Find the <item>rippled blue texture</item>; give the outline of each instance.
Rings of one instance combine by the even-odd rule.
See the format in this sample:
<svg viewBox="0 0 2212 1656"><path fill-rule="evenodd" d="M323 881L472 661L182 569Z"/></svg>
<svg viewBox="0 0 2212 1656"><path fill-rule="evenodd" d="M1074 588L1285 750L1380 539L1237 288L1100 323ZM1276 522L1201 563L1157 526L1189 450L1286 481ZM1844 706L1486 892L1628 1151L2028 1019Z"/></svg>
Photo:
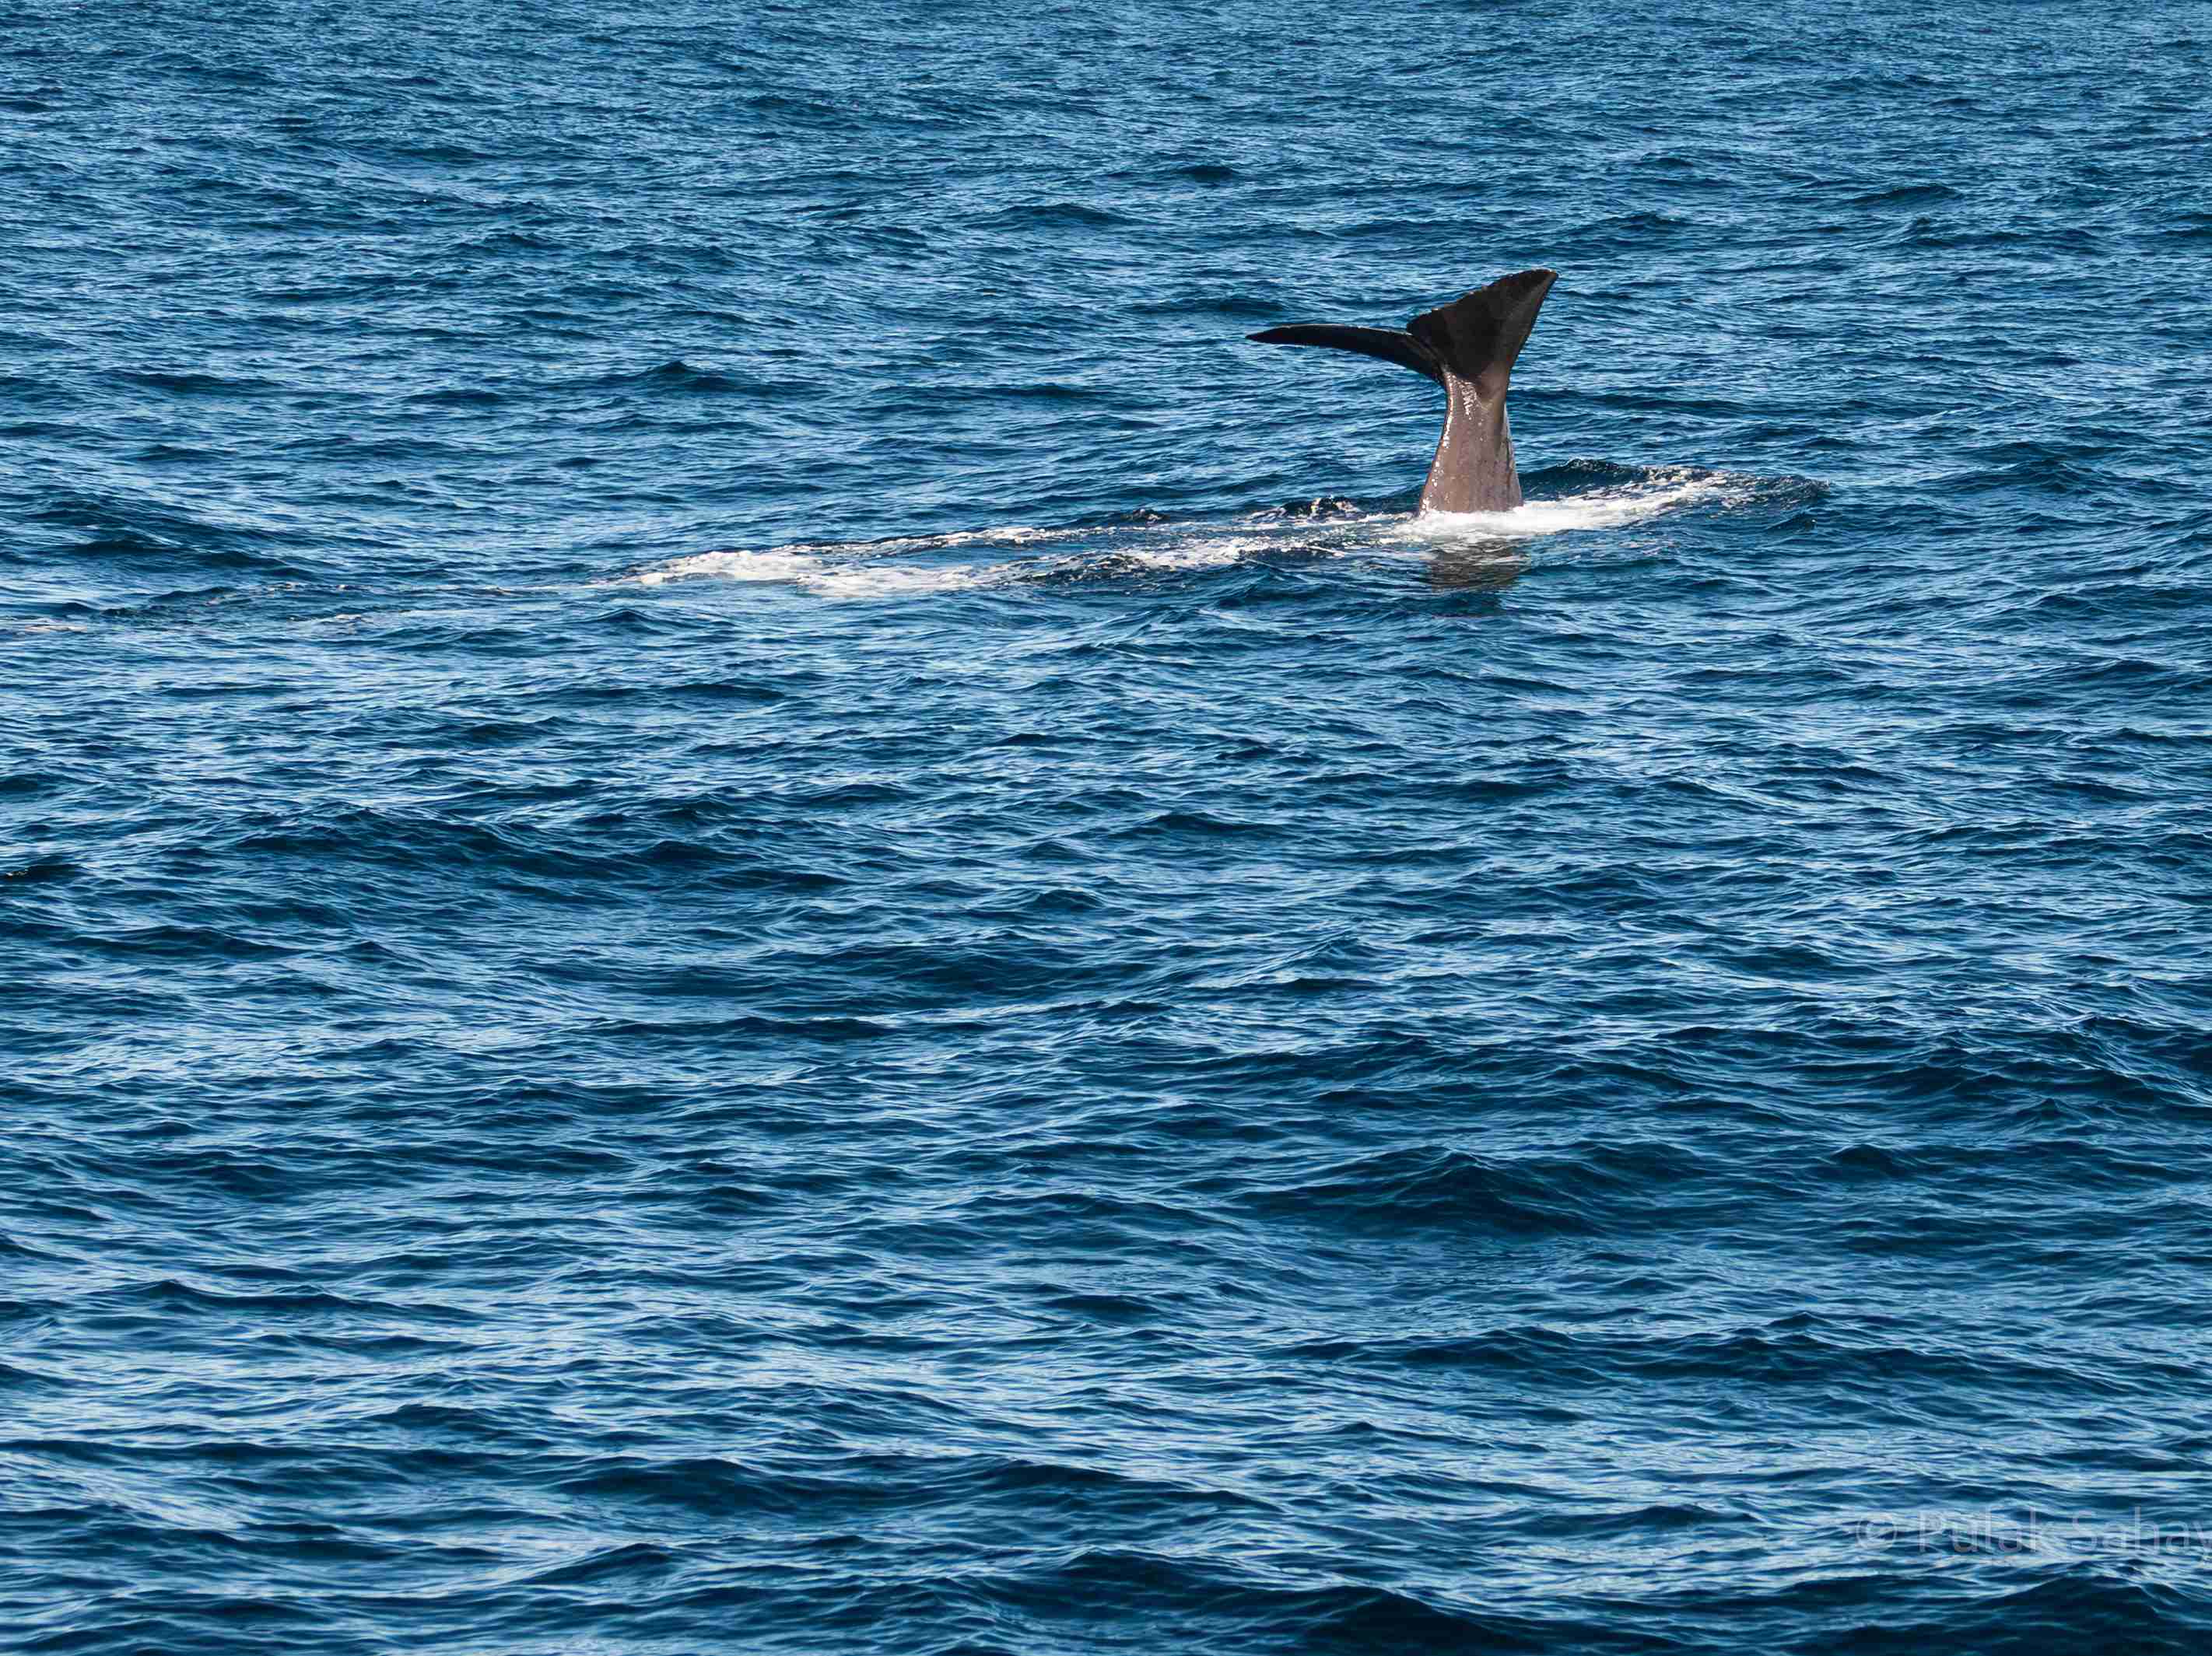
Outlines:
<svg viewBox="0 0 2212 1656"><path fill-rule="evenodd" d="M0 1645L48 1652L2201 1652L2212 1643L2212 536L2203 395L2212 346L2212 8L2011 3L1136 5L29 3L0 30ZM1528 506L1508 519L1415 520L1442 398L1383 364L1244 343L1279 321L1399 322L1508 270L1559 269L1512 398Z"/></svg>

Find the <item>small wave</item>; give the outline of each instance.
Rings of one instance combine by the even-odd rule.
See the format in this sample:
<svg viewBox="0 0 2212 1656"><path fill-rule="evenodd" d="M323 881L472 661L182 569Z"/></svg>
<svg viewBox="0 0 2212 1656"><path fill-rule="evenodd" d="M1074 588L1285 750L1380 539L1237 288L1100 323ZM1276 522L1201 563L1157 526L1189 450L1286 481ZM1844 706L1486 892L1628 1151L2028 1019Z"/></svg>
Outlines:
<svg viewBox="0 0 2212 1656"><path fill-rule="evenodd" d="M593 383L603 386L645 389L657 392L708 396L763 393L805 394L809 387L796 382L763 381L754 378L701 367L677 358L641 373L607 377Z"/></svg>
<svg viewBox="0 0 2212 1656"><path fill-rule="evenodd" d="M449 386L411 395L405 399L409 405L425 407L488 407L498 404L506 400L501 393L484 386Z"/></svg>
<svg viewBox="0 0 2212 1656"><path fill-rule="evenodd" d="M0 867L0 883L14 882L27 885L65 883L78 878L86 871L83 865L58 854L46 853L12 866ZM0 779L0 794L8 792L4 783L14 779Z"/></svg>
<svg viewBox="0 0 2212 1656"><path fill-rule="evenodd" d="M1070 199L1056 203L1028 204L1005 209L981 219L980 223L988 227L1030 229L1059 227L1090 228L1119 226L1129 221L1119 214Z"/></svg>
<svg viewBox="0 0 2212 1656"><path fill-rule="evenodd" d="M1901 185L1883 191L1864 193L1852 197L1849 204L1855 206L1902 206L1927 204L1960 198L1960 191L1939 182L1917 185Z"/></svg>
<svg viewBox="0 0 2212 1656"><path fill-rule="evenodd" d="M267 389L267 382L258 379L230 377L191 370L124 370L114 377L123 384L185 397L210 396L235 393L246 394Z"/></svg>
<svg viewBox="0 0 2212 1656"><path fill-rule="evenodd" d="M1166 176L1197 183L1214 185L1233 182L1240 177L1238 171L1231 166L1216 162L1196 162L1170 169Z"/></svg>
<svg viewBox="0 0 2212 1656"><path fill-rule="evenodd" d="M275 575L304 576L307 572L285 556L291 537L276 528L231 512L188 508L173 502L118 492L67 490L54 494L27 516L27 521L52 536L68 556L146 568L182 567L201 571L252 570Z"/></svg>

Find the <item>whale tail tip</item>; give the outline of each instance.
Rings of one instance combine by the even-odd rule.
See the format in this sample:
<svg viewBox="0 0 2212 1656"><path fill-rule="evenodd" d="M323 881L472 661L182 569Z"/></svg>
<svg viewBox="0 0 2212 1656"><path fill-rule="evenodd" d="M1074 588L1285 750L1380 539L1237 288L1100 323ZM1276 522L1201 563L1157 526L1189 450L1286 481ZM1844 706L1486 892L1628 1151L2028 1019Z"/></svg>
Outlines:
<svg viewBox="0 0 2212 1656"><path fill-rule="evenodd" d="M1256 343L1316 346L1344 350L1395 362L1443 384L1448 376L1474 382L1484 399L1504 394L1514 363L1559 273L1547 268L1508 275L1447 305L1414 318L1404 331L1333 325L1299 324L1272 328L1247 336Z"/></svg>
<svg viewBox="0 0 2212 1656"><path fill-rule="evenodd" d="M1504 395L1513 366L1534 327L1537 315L1559 275L1554 270L1535 269L1506 276L1445 306L1418 316L1408 325L1407 331L1449 374L1474 382L1484 398Z"/></svg>

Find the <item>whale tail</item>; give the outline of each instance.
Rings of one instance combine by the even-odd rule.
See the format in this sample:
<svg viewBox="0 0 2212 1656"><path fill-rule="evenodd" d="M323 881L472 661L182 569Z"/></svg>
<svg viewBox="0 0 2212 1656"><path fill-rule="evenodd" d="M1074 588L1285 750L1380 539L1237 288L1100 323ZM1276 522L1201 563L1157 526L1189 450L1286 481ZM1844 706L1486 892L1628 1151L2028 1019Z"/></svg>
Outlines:
<svg viewBox="0 0 2212 1656"><path fill-rule="evenodd" d="M1505 276L1448 305L1421 314L1402 330L1319 324L1285 325L1248 335L1256 343L1308 345L1340 349L1398 363L1443 385L1448 375L1473 382L1485 400L1501 395L1558 273L1540 268Z"/></svg>
<svg viewBox="0 0 2212 1656"><path fill-rule="evenodd" d="M1537 315L1558 276L1555 271L1538 269L1505 276L1455 301L1413 318L1407 331L1452 375L1473 381L1484 400L1503 396L1510 381L1511 370L1534 325Z"/></svg>
<svg viewBox="0 0 2212 1656"><path fill-rule="evenodd" d="M1410 367L1441 385L1448 393L1447 423L1422 494L1422 509L1455 512L1510 509L1522 500L1504 404L1513 367L1557 276L1555 270L1536 269L1510 275L1413 318L1403 331L1333 325L1291 325L1248 335L1257 343L1318 346L1354 352Z"/></svg>
<svg viewBox="0 0 2212 1656"><path fill-rule="evenodd" d="M1291 325L1250 334L1247 337L1257 343L1308 345L1336 349L1395 362L1419 373L1443 385L1443 369L1434 354L1407 331L1334 325Z"/></svg>

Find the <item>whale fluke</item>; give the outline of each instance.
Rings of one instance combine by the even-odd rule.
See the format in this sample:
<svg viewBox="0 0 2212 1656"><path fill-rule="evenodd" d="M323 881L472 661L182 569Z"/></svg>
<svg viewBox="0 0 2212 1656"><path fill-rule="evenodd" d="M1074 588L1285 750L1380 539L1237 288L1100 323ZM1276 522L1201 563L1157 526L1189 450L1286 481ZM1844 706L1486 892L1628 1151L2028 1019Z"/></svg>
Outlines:
<svg viewBox="0 0 2212 1656"><path fill-rule="evenodd" d="M1448 396L1446 423L1421 497L1422 512L1507 511L1522 503L1504 403L1512 370L1558 273L1541 268L1510 275L1413 319L1405 331L1332 325L1292 325L1249 335L1257 343L1314 345L1366 355L1414 369L1443 385Z"/></svg>
<svg viewBox="0 0 2212 1656"><path fill-rule="evenodd" d="M1249 335L1249 339L1261 343L1309 345L1333 348L1389 361L1422 373L1440 385L1444 383L1443 371L1433 354L1406 331L1323 324L1288 325Z"/></svg>

